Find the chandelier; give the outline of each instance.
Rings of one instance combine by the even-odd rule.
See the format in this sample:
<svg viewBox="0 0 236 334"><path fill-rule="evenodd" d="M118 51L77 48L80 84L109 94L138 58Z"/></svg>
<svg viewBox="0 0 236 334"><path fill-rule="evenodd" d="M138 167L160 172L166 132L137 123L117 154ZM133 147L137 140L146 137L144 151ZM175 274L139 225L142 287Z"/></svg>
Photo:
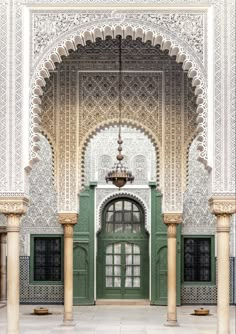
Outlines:
<svg viewBox="0 0 236 334"><path fill-rule="evenodd" d="M109 170L105 178L107 183L110 181L117 187L119 188L123 187L126 183L128 181L132 183L134 181L134 177L131 172L126 165L121 161L125 158L122 154L122 144L123 142L121 138L121 116L122 104L121 100L122 86L122 68L121 49L121 45L122 39L120 35L119 37L119 128L118 139L117 143L119 144L118 149L118 155L116 156L117 162L115 162L113 167Z"/></svg>

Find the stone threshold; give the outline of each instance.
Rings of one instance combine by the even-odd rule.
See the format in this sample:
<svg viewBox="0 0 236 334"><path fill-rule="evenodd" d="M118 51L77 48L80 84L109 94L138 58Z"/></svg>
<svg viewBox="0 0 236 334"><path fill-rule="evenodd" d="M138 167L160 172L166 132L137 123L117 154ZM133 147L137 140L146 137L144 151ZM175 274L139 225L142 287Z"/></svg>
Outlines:
<svg viewBox="0 0 236 334"><path fill-rule="evenodd" d="M99 306L100 305L150 305L150 301L145 299L100 299L96 300L95 304Z"/></svg>

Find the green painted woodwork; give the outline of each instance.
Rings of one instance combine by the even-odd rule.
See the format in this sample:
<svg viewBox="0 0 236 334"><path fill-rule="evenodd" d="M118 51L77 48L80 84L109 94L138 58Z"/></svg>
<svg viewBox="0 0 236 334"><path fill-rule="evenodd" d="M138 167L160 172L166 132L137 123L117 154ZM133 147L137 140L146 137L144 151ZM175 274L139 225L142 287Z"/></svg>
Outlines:
<svg viewBox="0 0 236 334"><path fill-rule="evenodd" d="M200 239L206 238L211 239L211 281L208 282L204 281L205 282L193 281L189 282L184 281L184 246L182 248L182 252L181 257L182 255L181 277L181 281L183 286L212 286L216 285L216 270L215 251L215 236L213 235L185 235L183 236L182 237L182 244L184 245L184 239L187 238L202 238Z"/></svg>
<svg viewBox="0 0 236 334"><path fill-rule="evenodd" d="M62 285L63 283L63 271L64 265L63 267L64 261L64 248L63 235L61 234L31 234L30 237L30 255L29 278L30 284L41 285ZM34 278L34 240L37 236L38 239L39 237L46 238L53 238L58 237L56 238L61 238L61 276L62 280L58 281L47 281L49 280L41 281L35 281Z"/></svg>
<svg viewBox="0 0 236 334"><path fill-rule="evenodd" d="M80 212L79 216L78 221L74 228L74 240L73 247L74 245L73 258L73 301L74 305L94 305L94 195L96 183L91 183L84 191L80 193Z"/></svg>
<svg viewBox="0 0 236 334"><path fill-rule="evenodd" d="M112 299L147 299L149 295L149 266L148 243L148 236L144 226L144 216L142 208L135 201L124 198L119 198L109 203L103 213L103 218L102 229L98 236L97 274L97 298ZM111 203L116 203L122 201L134 203L140 209L141 217L140 229L134 230L132 226L137 225L136 221L129 225L129 217L126 223L123 220L123 225L116 224L113 220L114 226L108 223L106 228L105 219L105 215L109 213L105 210L110 207ZM114 210L110 216L115 216L120 213ZM123 215L122 217L129 216L127 212L122 209Z"/></svg>
<svg viewBox="0 0 236 334"><path fill-rule="evenodd" d="M161 205L162 197L161 193L156 190L156 184L152 182L149 185L151 189L151 304L156 305L167 305L167 237L167 228L163 221L162 216L162 209ZM177 231L177 279L176 283L177 295L177 305L180 305L181 299L181 282L180 278L181 272L180 268L181 254L180 250L181 248L181 226L177 226Z"/></svg>

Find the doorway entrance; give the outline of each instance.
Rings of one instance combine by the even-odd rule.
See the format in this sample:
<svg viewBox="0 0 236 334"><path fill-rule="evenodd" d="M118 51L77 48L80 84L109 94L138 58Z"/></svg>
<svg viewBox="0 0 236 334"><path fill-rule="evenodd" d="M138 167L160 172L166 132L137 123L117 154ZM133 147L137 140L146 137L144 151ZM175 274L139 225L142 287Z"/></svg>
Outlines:
<svg viewBox="0 0 236 334"><path fill-rule="evenodd" d="M148 234L145 229L143 208L135 201L127 198L120 198L108 203L104 210L103 214L102 229L98 236L97 276L97 297L111 299L147 299L149 295L149 265L148 242Z"/></svg>

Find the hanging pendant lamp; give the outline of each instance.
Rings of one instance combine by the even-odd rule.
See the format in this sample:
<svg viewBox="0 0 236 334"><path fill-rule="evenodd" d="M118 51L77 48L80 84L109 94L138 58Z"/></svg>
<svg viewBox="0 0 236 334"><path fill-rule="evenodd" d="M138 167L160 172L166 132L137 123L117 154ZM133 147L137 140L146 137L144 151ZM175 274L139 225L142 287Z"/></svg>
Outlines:
<svg viewBox="0 0 236 334"><path fill-rule="evenodd" d="M107 183L110 181L117 187L120 188L124 186L127 182L127 181L132 183L134 181L134 177L131 172L126 165L122 161L124 157L123 156L121 152L122 152L122 144L123 142L121 138L121 116L122 104L121 100L122 96L121 97L122 89L122 68L121 49L121 45L122 39L120 35L119 37L119 128L118 139L117 143L119 144L118 149L117 162L115 162L113 167L108 172L105 178Z"/></svg>

